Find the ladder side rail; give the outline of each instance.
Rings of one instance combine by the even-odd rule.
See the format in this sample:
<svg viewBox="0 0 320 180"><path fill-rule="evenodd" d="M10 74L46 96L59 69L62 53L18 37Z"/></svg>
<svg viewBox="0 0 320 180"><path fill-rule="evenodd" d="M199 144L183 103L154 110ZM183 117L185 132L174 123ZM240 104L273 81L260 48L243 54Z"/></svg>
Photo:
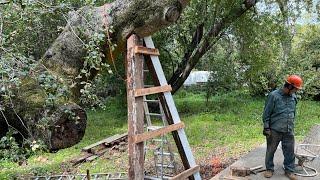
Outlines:
<svg viewBox="0 0 320 180"><path fill-rule="evenodd" d="M170 165L171 163L174 167L174 172L177 173L177 168L176 163L174 157L174 155L171 143L167 140L166 144L167 142L168 151L170 155L169 154L170 161Z"/></svg>
<svg viewBox="0 0 320 180"><path fill-rule="evenodd" d="M143 101L144 109L144 111L147 124L147 126L152 126L152 124L150 116L150 112L148 106L148 102L145 101L147 100L146 96L143 96L144 103Z"/></svg>
<svg viewBox="0 0 320 180"><path fill-rule="evenodd" d="M160 114L162 114L162 117L161 117L163 125L166 126L168 125L167 119L165 113L163 109L163 106L160 100L159 99L159 103L158 103L160 111Z"/></svg>
<svg viewBox="0 0 320 180"><path fill-rule="evenodd" d="M171 146L172 146L170 142L170 141L167 140L166 142L169 154L170 154L170 165L171 163L174 167L174 173L177 173L177 167L175 162L173 150ZM158 102L159 106L160 112L163 116L162 117L162 121L164 126L167 126L168 124L167 118L165 112L163 108L163 106L159 98L159 104Z"/></svg>
<svg viewBox="0 0 320 180"><path fill-rule="evenodd" d="M151 118L149 114L150 113L149 110L147 99L147 97L145 96L143 96L143 103L145 115L146 120L147 124L147 126L152 126ZM143 60L143 70L145 73L145 69L146 65L145 60ZM145 82L146 78L147 78L145 74L143 74L143 79ZM144 56L143 58L145 59Z"/></svg>
<svg viewBox="0 0 320 180"><path fill-rule="evenodd" d="M188 141L185 133L184 129L180 129L178 130L177 131L178 135L181 141L181 144L183 148L186 157L189 163L190 167L186 167L189 168L196 167L197 165L194 158ZM174 101L171 92L164 92L163 95L166 102L173 121L175 123L177 123L181 122L179 116L178 112L174 103ZM150 58L153 65L153 69L154 69L156 74L159 81L160 86L163 86L168 85L165 77L163 71L162 67L159 60L158 56L156 56L150 55ZM151 48L155 48L155 47L152 40L150 36L144 38L144 41L146 45L146 47ZM199 171L192 175L196 180L201 179Z"/></svg>

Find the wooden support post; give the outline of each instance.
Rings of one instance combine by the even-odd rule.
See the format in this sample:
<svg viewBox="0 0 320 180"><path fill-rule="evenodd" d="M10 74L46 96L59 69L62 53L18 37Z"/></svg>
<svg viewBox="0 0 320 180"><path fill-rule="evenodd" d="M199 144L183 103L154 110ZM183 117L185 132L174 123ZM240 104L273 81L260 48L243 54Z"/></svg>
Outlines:
<svg viewBox="0 0 320 180"><path fill-rule="evenodd" d="M144 97L135 97L135 89L143 88L143 56L139 54L135 54L134 49L136 44L142 45L142 43L136 35L131 35L127 41L127 54L126 58L127 86L127 92L128 114L128 142L129 164L129 169L128 176L129 180L139 180L144 179L144 144L143 142L135 144L133 138L135 135L143 133L144 131L143 127L144 123L143 98Z"/></svg>

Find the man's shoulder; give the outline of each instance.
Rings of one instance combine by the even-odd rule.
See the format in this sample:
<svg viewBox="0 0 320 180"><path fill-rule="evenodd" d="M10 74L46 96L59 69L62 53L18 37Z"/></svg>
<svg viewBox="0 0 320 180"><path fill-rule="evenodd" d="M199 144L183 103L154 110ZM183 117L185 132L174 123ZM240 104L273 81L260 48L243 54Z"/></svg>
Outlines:
<svg viewBox="0 0 320 180"><path fill-rule="evenodd" d="M294 92L291 96L295 99L297 99L297 96Z"/></svg>
<svg viewBox="0 0 320 180"><path fill-rule="evenodd" d="M275 90L269 93L269 96L277 96L281 95L281 91L278 89Z"/></svg>

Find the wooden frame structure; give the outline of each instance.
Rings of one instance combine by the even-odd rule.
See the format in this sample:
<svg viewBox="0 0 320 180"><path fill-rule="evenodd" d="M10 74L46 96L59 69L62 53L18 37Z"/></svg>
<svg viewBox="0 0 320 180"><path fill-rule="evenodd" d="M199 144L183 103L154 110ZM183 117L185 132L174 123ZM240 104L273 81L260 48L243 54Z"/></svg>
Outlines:
<svg viewBox="0 0 320 180"><path fill-rule="evenodd" d="M201 169L196 164L184 130L185 125L180 119L171 93L172 87L168 85L159 60L159 51L155 48L151 37L146 37L142 39L135 35L131 35L127 41L126 69L127 79L127 91L128 113L128 142L129 164L128 179L140 180L144 178L144 141L171 132L176 143L182 162L186 170L170 179L182 179L186 178L199 180L201 179L199 171ZM143 95L158 94L160 101L168 122L168 126L152 131L144 133L144 114ZM143 83L143 62L145 61L152 76L155 87L149 88L144 88Z"/></svg>

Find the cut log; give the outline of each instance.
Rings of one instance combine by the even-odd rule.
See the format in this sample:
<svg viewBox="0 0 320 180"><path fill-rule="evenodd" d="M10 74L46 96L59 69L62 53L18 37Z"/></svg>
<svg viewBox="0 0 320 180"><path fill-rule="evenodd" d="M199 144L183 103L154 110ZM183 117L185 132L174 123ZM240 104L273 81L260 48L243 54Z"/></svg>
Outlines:
<svg viewBox="0 0 320 180"><path fill-rule="evenodd" d="M84 135L86 127L86 123L87 117L85 111L79 106L75 104L69 104L61 106L55 110L52 114L46 116L45 119L40 119L44 116L39 115L32 120L26 121L21 118L18 118L16 114L12 114L13 111L3 111L3 115L0 116L1 131L5 136L5 131L2 129L8 130L8 124L20 133L15 136L20 142L24 138L30 138L33 140L40 140L46 144L51 151L59 150L60 149L70 147L76 144L81 140ZM41 112L38 113L41 114Z"/></svg>
<svg viewBox="0 0 320 180"><path fill-rule="evenodd" d="M3 136L8 130L8 125L19 131L21 136L26 138L39 139L43 140L48 146L50 150L56 150L72 146L80 141L84 135L86 124L86 115L84 110L79 105L80 90L83 86L82 81L88 82L92 80L96 75L100 69L99 63L95 68L89 68L90 76L83 78L76 78L84 67L86 52L85 43L90 41L96 33L104 33L111 38L113 44L117 44L117 49L113 52L114 56L124 51L127 37L134 33L141 37L148 36L161 29L170 25L178 19L183 9L187 4L188 0L168 0L164 1L144 0L117 0L112 3L99 7L83 7L76 11L70 12L67 24L60 36L56 39L33 71L25 77L20 77L22 83L20 87L13 89L14 95L11 99L0 100L0 113L0 136ZM69 96L56 98L53 105L47 106L48 95L53 92L48 92L39 79L40 74L50 74L57 83L64 87ZM106 59L102 60L108 63L108 45L105 40L100 46L101 52L103 49ZM58 87L55 92L61 91Z"/></svg>
<svg viewBox="0 0 320 180"><path fill-rule="evenodd" d="M71 105L63 106L58 109L59 110L55 112L56 121L52 127L52 132L49 138L50 149L55 150L56 150L72 146L72 145L76 144L81 140L85 133L86 123L87 117L85 111L79 106L75 104ZM68 113L65 112L72 112L72 114Z"/></svg>

